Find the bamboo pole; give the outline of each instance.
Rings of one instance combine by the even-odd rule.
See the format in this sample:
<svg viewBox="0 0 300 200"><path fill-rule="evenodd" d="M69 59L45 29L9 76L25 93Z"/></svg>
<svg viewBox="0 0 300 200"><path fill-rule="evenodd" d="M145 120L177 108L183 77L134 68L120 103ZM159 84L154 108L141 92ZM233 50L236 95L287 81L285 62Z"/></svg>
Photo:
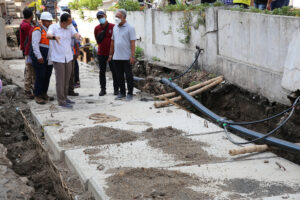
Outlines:
<svg viewBox="0 0 300 200"><path fill-rule="evenodd" d="M218 76L218 77L208 80L204 82L202 82L193 86L189 87L184 89L185 92L189 92L204 86L209 84L221 78L223 78L223 76ZM156 96L154 97L162 100L164 100L164 97L171 98L169 97L173 97L178 93L174 92L170 92L172 93L163 94L163 95Z"/></svg>
<svg viewBox="0 0 300 200"><path fill-rule="evenodd" d="M222 82L223 81L223 77L221 78L220 78L213 82L199 89L189 93L189 95L194 96L195 96L202 93L202 92L206 91ZM163 107L169 105L169 101L166 101L162 102L158 102L154 103L154 106L157 108ZM181 100L182 98L182 96L179 96L171 99L170 100L174 102L177 101Z"/></svg>
<svg viewBox="0 0 300 200"><path fill-rule="evenodd" d="M246 147L239 149L235 149L229 150L229 154L232 156L237 155L244 154L248 153L261 152L268 150L271 150L272 148L271 146L265 145L256 145L252 146ZM300 145L300 143L295 143L298 145Z"/></svg>

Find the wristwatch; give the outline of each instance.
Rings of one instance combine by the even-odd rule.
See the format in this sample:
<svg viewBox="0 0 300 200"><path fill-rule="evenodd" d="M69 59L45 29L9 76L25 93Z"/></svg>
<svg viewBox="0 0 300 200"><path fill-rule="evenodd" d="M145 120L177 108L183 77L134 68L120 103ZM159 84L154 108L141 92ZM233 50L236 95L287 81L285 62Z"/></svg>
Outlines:
<svg viewBox="0 0 300 200"><path fill-rule="evenodd" d="M55 36L53 34L52 40L55 40Z"/></svg>

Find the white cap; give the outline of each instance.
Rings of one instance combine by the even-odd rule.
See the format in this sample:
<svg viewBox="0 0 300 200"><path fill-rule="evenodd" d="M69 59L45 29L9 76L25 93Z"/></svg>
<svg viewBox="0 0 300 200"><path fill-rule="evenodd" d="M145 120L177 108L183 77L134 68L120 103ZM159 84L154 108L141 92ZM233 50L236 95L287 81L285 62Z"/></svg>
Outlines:
<svg viewBox="0 0 300 200"><path fill-rule="evenodd" d="M43 12L40 17L41 21L42 20L52 21L53 19L52 14L49 12Z"/></svg>

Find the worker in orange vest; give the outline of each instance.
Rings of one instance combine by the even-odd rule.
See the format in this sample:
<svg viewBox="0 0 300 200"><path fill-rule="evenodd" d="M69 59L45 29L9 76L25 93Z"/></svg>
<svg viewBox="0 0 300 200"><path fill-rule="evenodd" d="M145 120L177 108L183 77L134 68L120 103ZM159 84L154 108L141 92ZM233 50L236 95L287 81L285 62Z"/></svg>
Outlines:
<svg viewBox="0 0 300 200"><path fill-rule="evenodd" d="M53 68L52 61L48 58L50 58L49 53L50 55L49 48L49 39L46 38L48 28L52 23L53 18L51 13L47 12L43 12L40 17L42 24L37 26L33 29L31 39L30 56L32 60L32 63L36 73L36 79L34 87L34 94L36 103L40 104L44 104L48 101L53 99L48 96L47 93L52 72Z"/></svg>

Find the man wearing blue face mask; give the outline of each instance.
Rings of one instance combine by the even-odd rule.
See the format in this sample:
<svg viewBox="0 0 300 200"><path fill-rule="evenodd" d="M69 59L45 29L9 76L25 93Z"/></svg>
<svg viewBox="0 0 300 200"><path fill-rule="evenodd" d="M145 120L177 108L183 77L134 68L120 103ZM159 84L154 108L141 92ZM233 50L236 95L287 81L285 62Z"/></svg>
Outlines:
<svg viewBox="0 0 300 200"><path fill-rule="evenodd" d="M114 24L108 23L105 12L103 11L99 11L96 16L100 24L94 28L94 35L98 45L98 52L97 54L99 62L99 68L100 70L99 75L99 79L101 90L98 96L102 96L106 95L106 76L105 76L108 57L109 55L111 40L111 36L112 38ZM110 69L111 70L113 79L114 95L118 95L119 91L118 90L117 80L116 78L116 74L112 61L108 62Z"/></svg>

